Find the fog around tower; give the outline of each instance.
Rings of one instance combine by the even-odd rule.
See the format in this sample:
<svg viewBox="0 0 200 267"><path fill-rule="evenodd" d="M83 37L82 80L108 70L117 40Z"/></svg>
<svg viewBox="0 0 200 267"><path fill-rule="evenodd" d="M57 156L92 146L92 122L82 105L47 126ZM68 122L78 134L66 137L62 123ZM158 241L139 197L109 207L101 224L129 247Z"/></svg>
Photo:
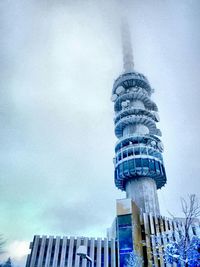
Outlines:
<svg viewBox="0 0 200 267"><path fill-rule="evenodd" d="M113 174L114 169L113 162L115 138L113 119L113 105L110 99L113 81L123 71L122 54L119 25L122 16L128 17L132 38L135 69L147 76L151 85L155 90L153 100L157 103L161 120L158 126L163 133L162 140L165 146L164 159L168 181L166 186L159 193L161 214L169 216L168 211L180 217L180 197L192 193L199 195L200 152L199 103L200 96L199 83L200 56L199 52L200 42L200 5L199 1L126 1L126 6L122 6L121 1L63 1L50 0L34 1L16 0L14 1L1 1L0 6L1 33L0 52L0 119L1 151L0 158L1 174L0 179L1 191L0 195L1 209L0 230L7 240L7 253L4 257L11 256L19 266L23 266L29 243L32 239L34 234L102 236L106 234L106 228L110 226L115 216L115 199L126 196L115 188Z"/></svg>

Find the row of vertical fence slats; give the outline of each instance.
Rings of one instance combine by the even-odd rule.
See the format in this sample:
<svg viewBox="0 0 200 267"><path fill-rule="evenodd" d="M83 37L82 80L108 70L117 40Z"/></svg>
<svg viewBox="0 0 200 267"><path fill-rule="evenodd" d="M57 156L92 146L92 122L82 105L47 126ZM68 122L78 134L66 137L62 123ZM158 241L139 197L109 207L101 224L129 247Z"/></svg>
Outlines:
<svg viewBox="0 0 200 267"><path fill-rule="evenodd" d="M114 239L111 239L111 267L116 267L116 248L115 244L116 244Z"/></svg>
<svg viewBox="0 0 200 267"><path fill-rule="evenodd" d="M158 266L157 250L156 247L156 241L154 237L156 233L155 230L154 225L153 216L151 216L151 213L149 217L150 221L151 237L152 249L153 253L154 265L157 266Z"/></svg>
<svg viewBox="0 0 200 267"><path fill-rule="evenodd" d="M104 267L108 267L108 239L106 238L104 238Z"/></svg>
<svg viewBox="0 0 200 267"><path fill-rule="evenodd" d="M67 267L73 266L72 265L73 253L74 241L74 237L70 237L69 242L69 249L68 256Z"/></svg>
<svg viewBox="0 0 200 267"><path fill-rule="evenodd" d="M158 217L156 216L153 218L155 219L156 235L158 239L157 242L158 247L158 251L160 263L161 266L164 266L163 252L162 243L163 242L162 237L162 233L160 231L160 221L162 220L158 220Z"/></svg>
<svg viewBox="0 0 200 267"><path fill-rule="evenodd" d="M163 266L169 267L174 266L172 267L177 267L176 263L171 264L165 263L164 256L164 248L171 240L176 241L180 240L180 233L184 233L184 225L182 221L174 220L159 216L154 216L151 214L143 213L143 217L141 219L141 223L144 227L145 237L145 243L147 254L148 267L154 266L157 267L165 267ZM189 233L190 240L194 236L193 229L191 227ZM198 237L199 236L200 230L200 226L194 227Z"/></svg>
<svg viewBox="0 0 200 267"><path fill-rule="evenodd" d="M56 240L55 249L53 263L53 267L57 267L58 263L58 256L60 244L60 237L58 236L57 235Z"/></svg>
<svg viewBox="0 0 200 267"><path fill-rule="evenodd" d="M88 237L84 238L84 247L85 245L88 249L88 238L86 238ZM87 265L87 259L83 259L82 266L82 267L86 267Z"/></svg>
<svg viewBox="0 0 200 267"><path fill-rule="evenodd" d="M29 267L80 267L88 267L88 262L85 258L80 262L80 256L76 255L77 248L81 245L85 245L88 249L89 256L92 260L92 267L94 267L94 262L96 267L102 267L100 266L109 267L116 267L116 251L115 240L113 239L109 242L107 238L102 239L100 238L97 239L93 238L90 239L86 237L85 238L81 237L76 238L72 237L69 238L65 237L62 238L58 236L55 238L51 236L47 238L47 236L35 236L34 238L32 250L30 257L29 255L30 261ZM111 258L111 262L109 265L109 256ZM58 258L60 253L60 259ZM103 255L101 254L103 250ZM50 258L53 256L53 259Z"/></svg>
<svg viewBox="0 0 200 267"><path fill-rule="evenodd" d="M171 240L175 241L175 239L173 227L173 223L171 219L169 219L169 228L170 226L169 235L169 243L170 241ZM177 266L175 262L171 265L174 267L176 267Z"/></svg>
<svg viewBox="0 0 200 267"><path fill-rule="evenodd" d="M39 241L40 237L39 236L35 236L34 239L33 249L32 252L30 264L30 267L35 267L35 263L38 249Z"/></svg>
<svg viewBox="0 0 200 267"><path fill-rule="evenodd" d="M45 249L46 241L46 236L42 236L42 239L40 251L38 263L38 266L42 266L43 262L44 253Z"/></svg>
<svg viewBox="0 0 200 267"><path fill-rule="evenodd" d="M165 230L165 232L168 232L169 231L168 226L168 224L167 219L166 221L163 217L162 219L163 223L163 227ZM163 241L164 247L166 247L168 243L168 238L166 234L164 234L163 237ZM171 264L167 263L166 262L166 267L168 267L173 266Z"/></svg>
<svg viewBox="0 0 200 267"><path fill-rule="evenodd" d="M97 256L96 265L97 267L101 267L101 240L99 237L97 240L97 254L96 258Z"/></svg>
<svg viewBox="0 0 200 267"><path fill-rule="evenodd" d="M80 257L76 255L75 260L75 267L78 267L80 262ZM77 243L76 248L78 248L81 244L81 238L78 237L77 239ZM72 245L71 252L72 250L71 255L73 255L73 247ZM68 265L68 267L71 267L73 265ZM72 264L71 262L70 264Z"/></svg>
<svg viewBox="0 0 200 267"><path fill-rule="evenodd" d="M90 240L90 251L89 255L92 260L92 267L94 266L94 256L95 244L95 240L96 239L92 238Z"/></svg>
<svg viewBox="0 0 200 267"><path fill-rule="evenodd" d="M47 251L46 262L45 263L45 267L48 267L50 265L51 255L52 248L53 242L53 236L50 236L49 239Z"/></svg>
<svg viewBox="0 0 200 267"><path fill-rule="evenodd" d="M147 256L148 266L151 267L153 266L152 257L151 243L150 240L150 231L148 219L148 214L144 213L143 215L143 219L145 234L146 244Z"/></svg>
<svg viewBox="0 0 200 267"><path fill-rule="evenodd" d="M60 267L64 267L65 265L66 250L67 248L67 237L63 237L63 241L61 255Z"/></svg>

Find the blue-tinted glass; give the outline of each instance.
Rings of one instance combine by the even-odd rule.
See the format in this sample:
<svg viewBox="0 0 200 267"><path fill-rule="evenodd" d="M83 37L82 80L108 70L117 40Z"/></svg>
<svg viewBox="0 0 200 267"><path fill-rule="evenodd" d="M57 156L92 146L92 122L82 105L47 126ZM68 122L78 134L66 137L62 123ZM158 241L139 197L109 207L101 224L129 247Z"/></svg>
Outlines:
<svg viewBox="0 0 200 267"><path fill-rule="evenodd" d="M139 147L135 147L137 148L134 148L134 153L135 155L139 155L140 154Z"/></svg>
<svg viewBox="0 0 200 267"><path fill-rule="evenodd" d="M159 164L156 160L155 162L156 170L158 172L160 172Z"/></svg>
<svg viewBox="0 0 200 267"><path fill-rule="evenodd" d="M144 167L148 167L149 166L148 159L142 159L142 166Z"/></svg>
<svg viewBox="0 0 200 267"><path fill-rule="evenodd" d="M131 215L121 215L123 216L118 216L118 226L121 226L119 227L124 226L131 226L132 222L131 217Z"/></svg>
<svg viewBox="0 0 200 267"><path fill-rule="evenodd" d="M119 170L120 174L123 172L123 168L121 163L119 166Z"/></svg>
<svg viewBox="0 0 200 267"><path fill-rule="evenodd" d="M128 150L128 156L132 156L133 154L132 148L131 150Z"/></svg>
<svg viewBox="0 0 200 267"><path fill-rule="evenodd" d="M141 159L135 159L136 167L141 167Z"/></svg>
<svg viewBox="0 0 200 267"><path fill-rule="evenodd" d="M129 253L133 251L132 231L132 224L131 215L125 215L123 216L118 216L118 237L119 243L120 261L120 267L121 267L125 266L127 257L129 256Z"/></svg>
<svg viewBox="0 0 200 267"><path fill-rule="evenodd" d="M119 238L120 244L119 248L121 253L124 253L132 251L132 228L130 227L126 227L122 228L119 228Z"/></svg>
<svg viewBox="0 0 200 267"><path fill-rule="evenodd" d="M131 169L135 168L134 164L134 160L132 159L133 160L129 160L129 168Z"/></svg>
<svg viewBox="0 0 200 267"><path fill-rule="evenodd" d="M123 166L125 171L126 170L128 169L128 161L125 161L123 164L125 165Z"/></svg>
<svg viewBox="0 0 200 267"><path fill-rule="evenodd" d="M149 160L149 165L150 171L154 171L155 170L154 161L155 160Z"/></svg>
<svg viewBox="0 0 200 267"><path fill-rule="evenodd" d="M127 151L123 152L123 158L126 158L127 156Z"/></svg>
<svg viewBox="0 0 200 267"><path fill-rule="evenodd" d="M141 154L146 154L146 148L145 147L141 147Z"/></svg>

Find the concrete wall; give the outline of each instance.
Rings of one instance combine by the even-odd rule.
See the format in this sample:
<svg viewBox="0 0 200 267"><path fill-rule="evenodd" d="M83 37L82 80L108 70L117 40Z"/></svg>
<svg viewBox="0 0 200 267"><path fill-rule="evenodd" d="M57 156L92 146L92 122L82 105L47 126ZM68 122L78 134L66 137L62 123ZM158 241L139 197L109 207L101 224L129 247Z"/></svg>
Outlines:
<svg viewBox="0 0 200 267"><path fill-rule="evenodd" d="M80 267L78 266L85 267L89 266L90 262L85 259L82 260L79 256L76 255L77 248L81 245L85 245L87 248L88 254L92 260L93 264L90 266L97 267L103 267L101 266L110 267L116 267L117 260L116 255L116 243L114 239L110 240L106 238L98 238L76 237L58 237L48 236L35 236L33 241L31 244L31 252L27 259L26 267Z"/></svg>

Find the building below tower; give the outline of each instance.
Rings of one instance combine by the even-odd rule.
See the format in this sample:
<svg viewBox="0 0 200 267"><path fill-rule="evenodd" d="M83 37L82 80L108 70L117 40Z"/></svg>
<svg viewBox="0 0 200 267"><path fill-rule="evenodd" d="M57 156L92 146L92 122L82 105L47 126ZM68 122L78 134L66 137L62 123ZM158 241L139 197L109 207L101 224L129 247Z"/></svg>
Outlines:
<svg viewBox="0 0 200 267"><path fill-rule="evenodd" d="M35 236L30 245L31 252L27 258L26 267L85 267L89 266L94 267L128 267L133 266L142 267L162 267L169 266L178 267L181 265L174 263L171 265L165 262L165 250L168 243L176 241L179 242L182 233L184 233L184 219L171 219L161 216L154 215L150 213L140 213L140 210L132 200L128 198L117 200L117 215L111 227L108 231L107 238L103 238L71 237ZM200 230L199 221L197 221L192 226L189 232L189 237L191 241L193 237L200 237ZM92 260L91 264L86 259L82 259L77 253L77 249L83 245L87 248L87 254ZM131 262L133 257L138 260L132 266Z"/></svg>
<svg viewBox="0 0 200 267"><path fill-rule="evenodd" d="M86 259L82 259L81 257L77 255L77 249L82 245L86 246L88 255L92 261L92 266L103 266L116 267L118 262L117 243L114 239L109 240L106 238L103 239L101 238L94 239L96 238L78 237L64 237L56 236L58 237L48 236L34 236L33 242L31 242L30 246L31 252L27 259L26 267L71 267L80 266L85 267L89 265Z"/></svg>

